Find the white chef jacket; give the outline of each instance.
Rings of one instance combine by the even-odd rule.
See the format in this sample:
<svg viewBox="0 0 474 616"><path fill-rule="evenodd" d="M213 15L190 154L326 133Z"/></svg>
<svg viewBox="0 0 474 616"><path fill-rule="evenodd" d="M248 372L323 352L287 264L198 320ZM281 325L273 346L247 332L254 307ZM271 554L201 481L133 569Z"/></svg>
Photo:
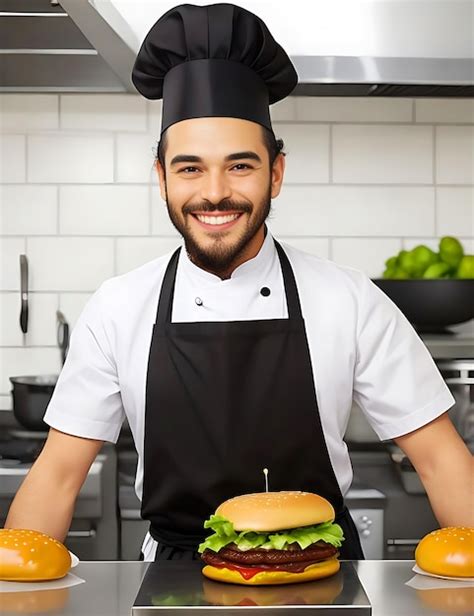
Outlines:
<svg viewBox="0 0 474 616"><path fill-rule="evenodd" d="M303 252L283 243L295 275L305 324L321 421L331 462L342 494L348 491L352 478L352 470L346 444L343 440L353 400L360 406L374 430L382 440L395 438L423 426L450 408L455 401L424 344L399 309L364 273ZM125 274L105 281L87 303L71 335L69 352L45 416L46 423L59 430L77 436L116 442L123 420L127 416L138 454L138 463L135 487L138 498L142 496L146 378L151 339L163 277L170 257L170 253ZM288 317L281 267L272 236L269 231L257 256L236 268L229 279L224 280L192 264L183 246L179 256L172 314L172 322L255 320ZM143 547L145 559L153 560L156 544L148 534ZM264 286L270 288L270 295L264 296L259 292Z"/></svg>

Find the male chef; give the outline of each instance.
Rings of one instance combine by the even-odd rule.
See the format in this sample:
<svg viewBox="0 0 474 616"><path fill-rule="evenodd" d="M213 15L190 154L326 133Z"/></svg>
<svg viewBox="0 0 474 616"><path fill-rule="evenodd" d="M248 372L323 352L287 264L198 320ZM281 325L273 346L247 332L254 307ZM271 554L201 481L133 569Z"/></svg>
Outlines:
<svg viewBox="0 0 474 616"><path fill-rule="evenodd" d="M262 468L269 468L270 490L304 490L320 494L331 502L346 538L341 551L341 558L363 558L358 533L343 501L352 479L350 459L343 438L353 400L358 403L381 439L393 439L405 451L419 473L440 525L474 525L468 490L473 459L445 413L455 402L422 342L399 310L364 274L277 242L265 225L272 199L279 196L286 162L272 130L268 106L290 94L297 82L295 68L260 18L230 3L206 6L179 5L162 16L146 36L133 69L133 83L147 99L163 99L162 126L156 169L170 218L184 240L182 247L133 271L104 282L86 306L74 330L69 353L44 420L52 427L46 445L14 500L6 526L38 529L63 540L69 527L77 493L103 441L116 441L126 415L139 456L135 490L142 503L142 517L151 524L142 548L145 560L195 557L196 547L205 535L203 522L225 498L263 490ZM302 215L295 206L292 216Z"/></svg>

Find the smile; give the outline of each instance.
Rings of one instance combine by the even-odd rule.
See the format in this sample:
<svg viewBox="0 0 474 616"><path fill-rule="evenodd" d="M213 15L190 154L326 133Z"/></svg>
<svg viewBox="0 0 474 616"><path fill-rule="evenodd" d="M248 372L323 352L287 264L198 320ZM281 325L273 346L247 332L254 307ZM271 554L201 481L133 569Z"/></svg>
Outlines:
<svg viewBox="0 0 474 616"><path fill-rule="evenodd" d="M193 214L193 217L197 219L199 223L207 227L213 227L226 228L232 225L235 221L241 217L242 213L234 213L236 214L217 215Z"/></svg>

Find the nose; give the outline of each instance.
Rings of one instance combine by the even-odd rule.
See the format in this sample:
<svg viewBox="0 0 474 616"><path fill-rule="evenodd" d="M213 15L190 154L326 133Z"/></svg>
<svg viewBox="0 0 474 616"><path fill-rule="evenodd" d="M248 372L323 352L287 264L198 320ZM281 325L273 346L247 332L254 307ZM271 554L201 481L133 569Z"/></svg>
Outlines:
<svg viewBox="0 0 474 616"><path fill-rule="evenodd" d="M201 198L213 204L218 204L224 199L230 198L232 193L227 179L225 173L218 170L214 170L207 173L201 185Z"/></svg>

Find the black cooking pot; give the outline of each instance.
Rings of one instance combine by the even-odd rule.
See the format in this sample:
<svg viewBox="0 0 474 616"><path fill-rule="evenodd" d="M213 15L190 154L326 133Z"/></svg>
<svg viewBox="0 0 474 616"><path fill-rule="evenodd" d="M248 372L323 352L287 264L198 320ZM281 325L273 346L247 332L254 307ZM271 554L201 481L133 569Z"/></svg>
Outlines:
<svg viewBox="0 0 474 616"><path fill-rule="evenodd" d="M43 420L43 418L52 395L58 379L58 375L41 375L37 376L24 376L10 377L10 381L13 386L12 392L13 404L13 412L16 419L25 429L35 431L48 431L49 427ZM57 340L61 353L62 364L64 364L69 346L69 325L62 312L58 310L56 313L57 319Z"/></svg>
<svg viewBox="0 0 474 616"><path fill-rule="evenodd" d="M48 431L49 427L43 420L44 415L54 390L58 377L57 375L45 375L41 376L29 376L9 377L13 387L12 391L13 403L13 412L16 419L25 429L35 431Z"/></svg>
<svg viewBox="0 0 474 616"><path fill-rule="evenodd" d="M397 305L411 323L421 332L447 333L446 327L464 322L474 318L474 279L408 279L404 280L390 279L373 279L374 283Z"/></svg>

